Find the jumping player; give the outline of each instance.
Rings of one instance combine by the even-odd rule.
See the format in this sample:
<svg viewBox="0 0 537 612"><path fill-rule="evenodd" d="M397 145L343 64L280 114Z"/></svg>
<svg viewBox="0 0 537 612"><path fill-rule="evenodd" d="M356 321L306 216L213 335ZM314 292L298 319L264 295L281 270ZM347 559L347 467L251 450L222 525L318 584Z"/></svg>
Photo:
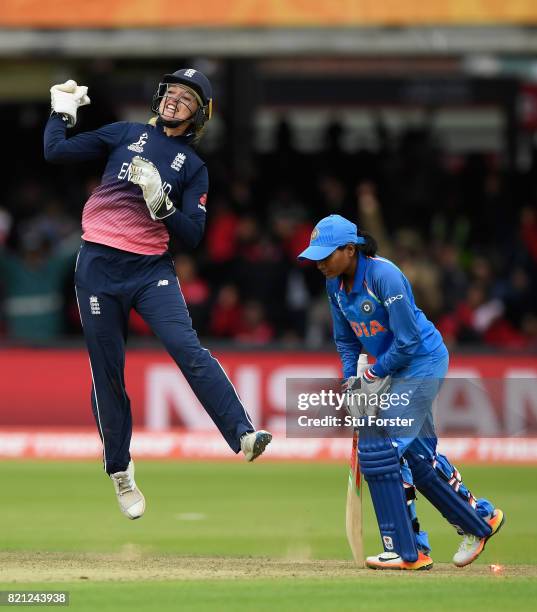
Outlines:
<svg viewBox="0 0 537 612"><path fill-rule="evenodd" d="M121 511L130 519L142 517L146 500L134 481L134 465L129 452L132 429L130 401L125 388L124 370L129 311L134 308L148 324L174 360L203 406L235 454L242 450L247 460L252 461L262 453L272 437L267 431L256 431L232 384L217 360L201 345L193 328L168 249L169 238L172 234L186 247L195 248L204 234L208 185L207 168L193 148L212 112L212 90L207 76L189 67L164 76L153 98L151 108L157 119L149 124L119 122L67 139L66 129L76 124L77 108L90 103L86 88L71 80L51 88L52 114L45 128L44 143L45 159L55 163L73 163L106 157L107 161L101 183L86 201L82 218L83 239L75 269L75 285L81 320L88 349L92 381L91 404L103 446L104 469L113 482Z"/></svg>
<svg viewBox="0 0 537 612"><path fill-rule="evenodd" d="M412 425L387 427L374 425L360 430L359 447L360 467L369 486L385 552L366 559L366 566L375 569L420 570L432 567L428 537L420 528L415 509L415 490L420 491L457 530L463 539L453 558L454 565L461 567L472 563L482 552L488 539L498 532L504 521L504 513L484 498L476 499L462 482L460 474L444 455L438 454L432 414L432 405L448 369L448 352L440 334L415 303L411 287L403 273L389 260L376 256L377 245L372 237L359 231L354 223L338 215L330 215L319 222L312 232L310 245L298 257L313 260L324 275L333 321L335 343L341 358L346 386L351 392L380 395L389 392L394 397L405 397L405 401L391 403L388 409L375 415L383 419L404 418ZM365 370L360 379L355 376L358 357L362 350L376 357L376 363Z"/></svg>

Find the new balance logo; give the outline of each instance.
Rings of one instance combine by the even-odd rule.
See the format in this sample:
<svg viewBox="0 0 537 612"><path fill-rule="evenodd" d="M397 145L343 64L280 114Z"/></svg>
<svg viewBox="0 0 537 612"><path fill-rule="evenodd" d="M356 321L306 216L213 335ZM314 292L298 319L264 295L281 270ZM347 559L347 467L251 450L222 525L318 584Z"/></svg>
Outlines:
<svg viewBox="0 0 537 612"><path fill-rule="evenodd" d="M169 285L169 281L166 279L164 280L159 280L157 286L157 287L162 286L167 286Z"/></svg>
<svg viewBox="0 0 537 612"><path fill-rule="evenodd" d="M99 315L101 314L100 305L97 296L90 296L89 301L91 314L94 315Z"/></svg>
<svg viewBox="0 0 537 612"><path fill-rule="evenodd" d="M171 164L171 168L177 171L180 171L186 159L186 155L183 153L178 153L174 159Z"/></svg>
<svg viewBox="0 0 537 612"><path fill-rule="evenodd" d="M143 152L143 148L145 145L147 141L148 137L148 133L143 133L135 143L133 143L127 147L129 151L130 150L138 153Z"/></svg>

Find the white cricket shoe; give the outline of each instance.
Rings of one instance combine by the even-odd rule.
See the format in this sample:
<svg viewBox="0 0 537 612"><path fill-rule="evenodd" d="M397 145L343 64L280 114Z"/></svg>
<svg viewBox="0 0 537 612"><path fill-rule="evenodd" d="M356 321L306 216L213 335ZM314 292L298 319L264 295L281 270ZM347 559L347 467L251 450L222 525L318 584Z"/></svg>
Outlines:
<svg viewBox="0 0 537 612"><path fill-rule="evenodd" d="M366 560L366 567L378 570L430 570L433 566L433 561L431 557L420 551L418 551L418 559L414 562L405 561L397 552L384 552L379 555L367 557Z"/></svg>
<svg viewBox="0 0 537 612"><path fill-rule="evenodd" d="M458 567L463 567L473 562L483 551L488 540L500 530L504 523L505 519L503 511L497 508L489 519L485 521L491 526L492 530L489 536L482 538L469 534L465 534L461 543L457 551L453 557L453 563Z"/></svg>
<svg viewBox="0 0 537 612"><path fill-rule="evenodd" d="M126 471L118 472L109 475L113 483L120 508L123 514L132 520L140 518L144 514L145 508L145 499L142 493L136 485L134 478L134 464L131 459Z"/></svg>
<svg viewBox="0 0 537 612"><path fill-rule="evenodd" d="M263 453L266 447L272 441L272 434L264 430L261 430L250 433L244 434L240 440L241 449L244 454L247 461L252 462Z"/></svg>

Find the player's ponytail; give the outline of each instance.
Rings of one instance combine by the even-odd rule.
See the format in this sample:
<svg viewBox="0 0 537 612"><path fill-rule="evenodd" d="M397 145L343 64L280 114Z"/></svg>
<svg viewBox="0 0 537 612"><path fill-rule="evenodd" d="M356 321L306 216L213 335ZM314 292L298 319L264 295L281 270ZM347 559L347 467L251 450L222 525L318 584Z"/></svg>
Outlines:
<svg viewBox="0 0 537 612"><path fill-rule="evenodd" d="M193 145L197 145L201 139L203 135L205 129L205 125L200 125L202 126L196 126L192 140L191 144Z"/></svg>
<svg viewBox="0 0 537 612"><path fill-rule="evenodd" d="M366 232L360 230L358 232L358 236L363 237L367 241L363 244L356 245L357 250L366 256L374 257L377 253L378 247L377 241L371 235Z"/></svg>

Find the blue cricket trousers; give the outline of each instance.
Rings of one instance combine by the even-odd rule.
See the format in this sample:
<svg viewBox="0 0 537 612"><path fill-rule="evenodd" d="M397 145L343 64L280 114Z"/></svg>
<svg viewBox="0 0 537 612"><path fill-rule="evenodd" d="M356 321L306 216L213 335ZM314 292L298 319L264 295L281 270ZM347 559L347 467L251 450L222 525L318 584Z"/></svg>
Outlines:
<svg viewBox="0 0 537 612"><path fill-rule="evenodd" d="M124 369L129 313L132 307L139 313L163 344L182 372L198 399L218 428L233 451L240 451L240 438L244 433L255 431L253 425L233 386L217 360L200 343L191 321L175 272L173 261L169 254L150 256L136 254L85 241L80 248L75 269L75 287L82 325L89 354L92 379L91 404L103 446L104 471L111 473L126 470L130 459L129 449L132 431L132 421L130 401L125 388Z"/></svg>

